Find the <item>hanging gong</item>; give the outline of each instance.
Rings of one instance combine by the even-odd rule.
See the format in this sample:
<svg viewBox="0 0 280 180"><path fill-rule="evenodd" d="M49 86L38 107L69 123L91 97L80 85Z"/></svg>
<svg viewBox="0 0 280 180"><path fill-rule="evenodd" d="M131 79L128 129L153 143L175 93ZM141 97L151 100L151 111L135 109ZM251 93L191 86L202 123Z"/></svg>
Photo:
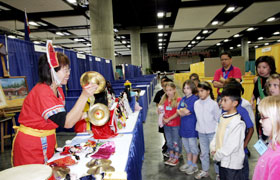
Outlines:
<svg viewBox="0 0 280 180"><path fill-rule="evenodd" d="M83 87L89 84L90 83L97 84L98 86L98 87L94 94L97 94L104 91L106 85L106 81L104 77L99 73L94 71L89 71L84 73L83 73L80 79L80 83L82 87Z"/></svg>
<svg viewBox="0 0 280 180"><path fill-rule="evenodd" d="M107 106L103 104L99 103L97 103L90 107L89 111L88 112L89 120L93 125L98 126L102 126L107 123L110 118L110 112Z"/></svg>

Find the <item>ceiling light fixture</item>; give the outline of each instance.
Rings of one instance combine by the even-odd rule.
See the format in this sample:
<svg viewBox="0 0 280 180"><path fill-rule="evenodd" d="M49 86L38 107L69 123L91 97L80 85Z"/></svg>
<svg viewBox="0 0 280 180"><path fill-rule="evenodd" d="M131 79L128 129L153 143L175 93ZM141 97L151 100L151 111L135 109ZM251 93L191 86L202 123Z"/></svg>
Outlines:
<svg viewBox="0 0 280 180"><path fill-rule="evenodd" d="M172 12L171 14L171 12L167 12L166 15L166 17L171 17Z"/></svg>
<svg viewBox="0 0 280 180"><path fill-rule="evenodd" d="M224 42L228 42L229 40L230 39L225 39Z"/></svg>
<svg viewBox="0 0 280 180"><path fill-rule="evenodd" d="M239 34L236 34L232 37L236 38L240 36Z"/></svg>
<svg viewBox="0 0 280 180"><path fill-rule="evenodd" d="M274 35L279 35L280 33L279 31L277 31L272 34Z"/></svg>
<svg viewBox="0 0 280 180"><path fill-rule="evenodd" d="M33 41L34 44L40 44L40 42L38 41Z"/></svg>
<svg viewBox="0 0 280 180"><path fill-rule="evenodd" d="M122 40L123 39L127 38L125 36L121 36Z"/></svg>
<svg viewBox="0 0 280 180"><path fill-rule="evenodd" d="M196 38L197 40L201 39L201 36L197 36Z"/></svg>
<svg viewBox="0 0 280 180"><path fill-rule="evenodd" d="M126 46L129 48L132 46L128 45Z"/></svg>
<svg viewBox="0 0 280 180"><path fill-rule="evenodd" d="M8 35L9 38L14 39L17 37L13 35Z"/></svg>
<svg viewBox="0 0 280 180"><path fill-rule="evenodd" d="M258 40L263 40L264 38L263 37L259 37Z"/></svg>
<svg viewBox="0 0 280 180"><path fill-rule="evenodd" d="M188 47L192 47L192 45L188 45Z"/></svg>
<svg viewBox="0 0 280 180"><path fill-rule="evenodd" d="M162 48L160 45L159 49L161 50Z"/></svg>
<svg viewBox="0 0 280 180"><path fill-rule="evenodd" d="M121 41L122 44L126 44L127 42L124 40Z"/></svg>
<svg viewBox="0 0 280 180"><path fill-rule="evenodd" d="M168 34L166 33L164 33L164 36L168 36Z"/></svg>
<svg viewBox="0 0 280 180"><path fill-rule="evenodd" d="M235 7L231 6L227 8L225 12L228 13L230 13L234 11L235 9Z"/></svg>
<svg viewBox="0 0 280 180"><path fill-rule="evenodd" d="M164 28L169 28L169 25L165 25Z"/></svg>
<svg viewBox="0 0 280 180"><path fill-rule="evenodd" d="M254 45L254 48L258 48L257 44L255 47Z"/></svg>
<svg viewBox="0 0 280 180"><path fill-rule="evenodd" d="M256 30L252 27L251 27L246 30L247 31L251 31Z"/></svg>
<svg viewBox="0 0 280 180"><path fill-rule="evenodd" d="M164 26L161 24L162 25L158 25L157 28L159 29L163 29Z"/></svg>
<svg viewBox="0 0 280 180"><path fill-rule="evenodd" d="M191 44L195 44L197 42L195 41L191 41Z"/></svg>
<svg viewBox="0 0 280 180"><path fill-rule="evenodd" d="M42 22L38 21L37 23L43 26L48 26L48 25Z"/></svg>
<svg viewBox="0 0 280 180"><path fill-rule="evenodd" d="M222 44L220 43L215 44L218 46L219 46Z"/></svg>
<svg viewBox="0 0 280 180"><path fill-rule="evenodd" d="M114 28L114 32L118 32L118 29Z"/></svg>
<svg viewBox="0 0 280 180"><path fill-rule="evenodd" d="M79 42L84 41L86 40L82 39L75 38L74 41Z"/></svg>
<svg viewBox="0 0 280 180"><path fill-rule="evenodd" d="M72 4L77 4L77 1L75 0L68 0L66 1Z"/></svg>
<svg viewBox="0 0 280 180"><path fill-rule="evenodd" d="M119 39L122 37L118 36L115 38Z"/></svg>
<svg viewBox="0 0 280 180"><path fill-rule="evenodd" d="M56 35L63 36L65 35L61 32L56 32Z"/></svg>
<svg viewBox="0 0 280 180"><path fill-rule="evenodd" d="M228 48L232 50L234 48L232 47Z"/></svg>
<svg viewBox="0 0 280 180"><path fill-rule="evenodd" d="M266 46L270 44L268 43L263 44L266 45Z"/></svg>
<svg viewBox="0 0 280 180"><path fill-rule="evenodd" d="M280 38L279 40L276 41L279 42L280 42Z"/></svg>
<svg viewBox="0 0 280 180"><path fill-rule="evenodd" d="M250 41L246 42L249 44L252 42Z"/></svg>
<svg viewBox="0 0 280 180"><path fill-rule="evenodd" d="M27 23L30 25L35 26L41 26L39 24L33 21L31 21Z"/></svg>
<svg viewBox="0 0 280 180"><path fill-rule="evenodd" d="M161 37L163 36L163 33L159 33L158 36Z"/></svg>
<svg viewBox="0 0 280 180"><path fill-rule="evenodd" d="M162 42L164 40L162 39L158 39L159 42Z"/></svg>
<svg viewBox="0 0 280 180"><path fill-rule="evenodd" d="M275 21L277 19L275 17L271 17L269 18L265 21L270 22Z"/></svg>
<svg viewBox="0 0 280 180"><path fill-rule="evenodd" d="M158 18L163 18L165 13L163 12L158 12L157 15Z"/></svg>
<svg viewBox="0 0 280 180"><path fill-rule="evenodd" d="M219 21L214 21L210 24L213 25L218 25L219 23Z"/></svg>
<svg viewBox="0 0 280 180"><path fill-rule="evenodd" d="M64 35L69 35L71 34L67 32L63 32Z"/></svg>
<svg viewBox="0 0 280 180"><path fill-rule="evenodd" d="M238 44L237 47L241 47L241 44Z"/></svg>
<svg viewBox="0 0 280 180"><path fill-rule="evenodd" d="M162 46L163 44L164 43L159 43L159 46Z"/></svg>
<svg viewBox="0 0 280 180"><path fill-rule="evenodd" d="M85 44L88 46L91 46L91 44L89 43Z"/></svg>
<svg viewBox="0 0 280 180"><path fill-rule="evenodd" d="M206 34L210 31L206 30L202 30L204 31L201 33Z"/></svg>

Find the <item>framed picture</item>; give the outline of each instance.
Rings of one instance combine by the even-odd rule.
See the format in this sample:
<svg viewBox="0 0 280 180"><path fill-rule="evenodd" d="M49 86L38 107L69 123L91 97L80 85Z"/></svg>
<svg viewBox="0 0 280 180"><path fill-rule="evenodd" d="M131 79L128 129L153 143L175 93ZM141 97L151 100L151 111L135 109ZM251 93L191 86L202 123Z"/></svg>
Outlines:
<svg viewBox="0 0 280 180"><path fill-rule="evenodd" d="M15 77L4 78L0 78L0 83L2 87L5 97L6 102L7 104L7 108L11 108L15 107L22 106L24 100L28 93L28 89L27 82L25 76L13 76Z"/></svg>

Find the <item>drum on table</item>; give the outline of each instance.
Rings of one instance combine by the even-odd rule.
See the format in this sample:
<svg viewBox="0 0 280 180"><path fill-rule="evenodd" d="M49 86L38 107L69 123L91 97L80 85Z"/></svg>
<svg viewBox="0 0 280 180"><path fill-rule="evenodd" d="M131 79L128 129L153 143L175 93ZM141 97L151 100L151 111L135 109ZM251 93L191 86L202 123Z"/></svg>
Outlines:
<svg viewBox="0 0 280 180"><path fill-rule="evenodd" d="M14 167L4 170L0 172L0 179L7 180L55 180L54 176L53 175L52 169L50 166L41 164L31 164L29 165L25 165Z"/></svg>

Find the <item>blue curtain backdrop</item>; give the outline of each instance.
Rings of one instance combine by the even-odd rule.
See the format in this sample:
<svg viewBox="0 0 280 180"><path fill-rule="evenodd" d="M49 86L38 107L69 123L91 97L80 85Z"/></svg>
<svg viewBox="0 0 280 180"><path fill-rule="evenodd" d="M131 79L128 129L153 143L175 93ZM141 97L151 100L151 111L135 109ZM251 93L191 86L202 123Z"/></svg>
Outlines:
<svg viewBox="0 0 280 180"><path fill-rule="evenodd" d="M29 90L30 90L35 86L38 81L38 63L39 57L44 53L35 52L34 47L34 43L26 41L17 39L13 39L7 38L7 43L5 40L5 36L1 35L0 38L0 43L2 43L8 47L9 67L11 77L12 76L26 76L27 81ZM106 63L104 59L100 58L100 61L96 61L94 56L86 55L86 59L81 59L77 58L77 53L73 51L57 48L54 50L65 53L69 58L71 62L71 71L70 78L68 84L68 89L81 89L80 84L80 76L85 72L90 70L92 71L96 71L100 73L104 76L106 80L114 81L114 78L112 64L112 60L110 63ZM0 76L3 77L3 68L0 62Z"/></svg>

